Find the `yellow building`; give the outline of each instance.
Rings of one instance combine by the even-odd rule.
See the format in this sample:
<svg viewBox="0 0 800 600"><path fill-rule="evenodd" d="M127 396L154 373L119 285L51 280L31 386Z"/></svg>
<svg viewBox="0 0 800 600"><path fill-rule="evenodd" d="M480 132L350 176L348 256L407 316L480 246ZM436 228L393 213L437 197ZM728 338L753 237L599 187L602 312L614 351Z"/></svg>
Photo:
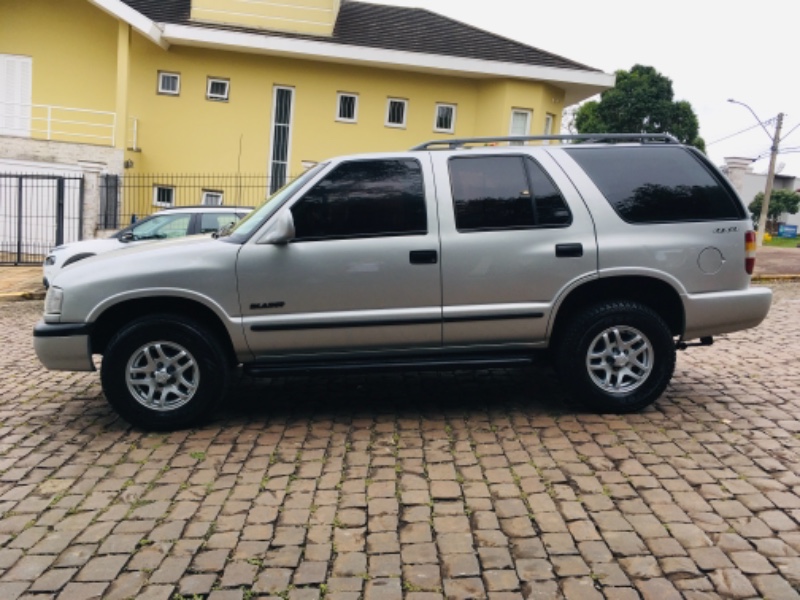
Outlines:
<svg viewBox="0 0 800 600"><path fill-rule="evenodd" d="M121 174L164 173L259 173L268 177L273 190L308 164L342 153L405 150L428 139L559 132L562 109L614 85L613 76L567 59L452 20L425 9L402 8L343 0L5 0L0 5L0 110L0 160L91 162L101 172ZM153 204L168 205L176 198L154 194Z"/></svg>

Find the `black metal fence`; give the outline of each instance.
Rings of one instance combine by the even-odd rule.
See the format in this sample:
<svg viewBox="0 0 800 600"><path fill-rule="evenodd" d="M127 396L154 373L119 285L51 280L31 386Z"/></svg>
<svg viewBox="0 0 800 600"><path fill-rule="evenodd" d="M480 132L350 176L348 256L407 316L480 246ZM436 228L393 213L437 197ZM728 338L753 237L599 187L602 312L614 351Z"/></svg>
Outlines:
<svg viewBox="0 0 800 600"><path fill-rule="evenodd" d="M120 229L143 217L166 208L186 206L209 205L242 206L257 207L269 196L270 177L262 174L126 174L122 176L106 175L101 178L99 229Z"/></svg>
<svg viewBox="0 0 800 600"><path fill-rule="evenodd" d="M69 176L34 174L0 174L0 264L39 264L53 246L82 239L84 182L82 176Z"/></svg>

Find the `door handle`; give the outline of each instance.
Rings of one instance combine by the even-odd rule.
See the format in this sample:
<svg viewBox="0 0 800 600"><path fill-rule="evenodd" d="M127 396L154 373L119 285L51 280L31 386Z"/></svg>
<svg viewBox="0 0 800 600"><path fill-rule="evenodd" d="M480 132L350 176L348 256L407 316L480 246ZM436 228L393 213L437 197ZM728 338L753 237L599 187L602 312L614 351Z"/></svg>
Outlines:
<svg viewBox="0 0 800 600"><path fill-rule="evenodd" d="M438 254L436 250L417 250L413 251L410 251L409 258L411 264L436 264L438 261Z"/></svg>
<svg viewBox="0 0 800 600"><path fill-rule="evenodd" d="M568 244L557 244L555 250L556 257L583 257L583 247L581 243L570 243Z"/></svg>

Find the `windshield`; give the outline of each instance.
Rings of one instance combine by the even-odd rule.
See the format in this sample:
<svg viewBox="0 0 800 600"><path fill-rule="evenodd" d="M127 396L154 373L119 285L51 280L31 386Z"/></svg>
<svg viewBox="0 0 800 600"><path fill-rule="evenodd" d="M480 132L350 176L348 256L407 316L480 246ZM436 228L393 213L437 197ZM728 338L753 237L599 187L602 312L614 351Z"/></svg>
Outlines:
<svg viewBox="0 0 800 600"><path fill-rule="evenodd" d="M282 205L327 165L327 163L319 163L286 185L271 196L259 207L240 221L231 231L229 237L230 241L241 243L245 241Z"/></svg>

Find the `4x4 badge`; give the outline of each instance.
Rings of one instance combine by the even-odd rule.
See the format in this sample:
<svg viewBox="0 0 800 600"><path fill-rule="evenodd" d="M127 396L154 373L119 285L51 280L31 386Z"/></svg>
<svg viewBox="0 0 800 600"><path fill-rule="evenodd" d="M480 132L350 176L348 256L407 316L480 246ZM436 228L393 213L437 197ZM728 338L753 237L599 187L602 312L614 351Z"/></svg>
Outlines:
<svg viewBox="0 0 800 600"><path fill-rule="evenodd" d="M721 228L717 228L713 230L713 233L717 234L734 233L739 231L739 227L737 226L731 226L733 227Z"/></svg>

